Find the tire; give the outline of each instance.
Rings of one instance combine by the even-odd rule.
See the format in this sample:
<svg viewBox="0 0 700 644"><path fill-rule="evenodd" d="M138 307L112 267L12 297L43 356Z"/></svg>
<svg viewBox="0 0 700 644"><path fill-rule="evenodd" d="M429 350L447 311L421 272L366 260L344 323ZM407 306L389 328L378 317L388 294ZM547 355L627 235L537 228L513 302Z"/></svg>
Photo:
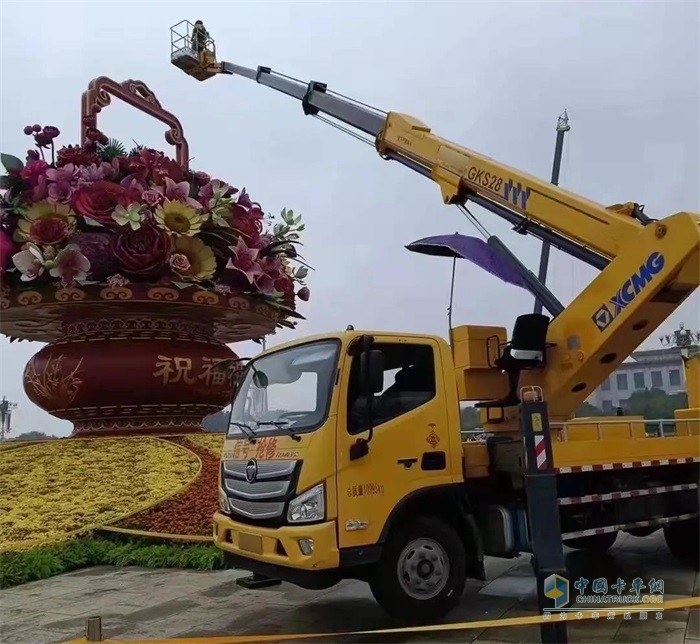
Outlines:
<svg viewBox="0 0 700 644"><path fill-rule="evenodd" d="M696 518L689 520L671 523L664 526L664 535L667 546L673 555L680 561L685 564L689 565L697 571L700 567L700 519Z"/></svg>
<svg viewBox="0 0 700 644"><path fill-rule="evenodd" d="M592 551L606 551L612 547L616 540L618 535L617 531L613 532L564 540L563 544L568 547L581 550Z"/></svg>
<svg viewBox="0 0 700 644"><path fill-rule="evenodd" d="M379 562L370 581L370 587L375 598L385 611L395 618L412 623L428 623L438 621L460 602L466 579L466 555L462 541L453 527L440 518L428 516L419 518L408 525L398 526L391 533Z"/></svg>

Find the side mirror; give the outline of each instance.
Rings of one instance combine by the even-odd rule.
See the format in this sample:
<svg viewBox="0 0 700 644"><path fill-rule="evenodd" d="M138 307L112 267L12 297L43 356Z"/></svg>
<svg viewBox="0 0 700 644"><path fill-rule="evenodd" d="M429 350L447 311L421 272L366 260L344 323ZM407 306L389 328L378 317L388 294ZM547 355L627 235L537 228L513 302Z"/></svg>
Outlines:
<svg viewBox="0 0 700 644"><path fill-rule="evenodd" d="M360 354L360 373L361 373L365 391L372 394L381 392L384 388L384 357L382 352L378 350L367 350Z"/></svg>
<svg viewBox="0 0 700 644"><path fill-rule="evenodd" d="M355 443L351 445L350 452L350 460L352 461L357 460L365 456L369 453L369 443L367 439L358 438Z"/></svg>
<svg viewBox="0 0 700 644"><path fill-rule="evenodd" d="M269 381L267 376L265 373L255 369L253 376L253 382L258 389L264 389L268 387Z"/></svg>

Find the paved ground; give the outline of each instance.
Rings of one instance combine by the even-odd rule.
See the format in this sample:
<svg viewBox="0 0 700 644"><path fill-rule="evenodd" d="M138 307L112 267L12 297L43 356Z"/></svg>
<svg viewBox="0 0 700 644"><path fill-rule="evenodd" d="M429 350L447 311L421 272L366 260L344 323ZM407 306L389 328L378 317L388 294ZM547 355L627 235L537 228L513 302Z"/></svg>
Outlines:
<svg viewBox="0 0 700 644"><path fill-rule="evenodd" d="M34 644L63 641L82 636L87 616L102 615L105 638L146 639L251 633L264 634L329 631L336 632L396 626L374 602L367 587L359 582L345 582L328 591L307 591L287 584L259 591L244 590L234 580L243 574L237 571L200 572L176 570L159 571L131 568L100 567L79 571L0 592L0 642ZM567 563L571 576L621 578L631 581L634 577L665 579L665 599L700 595L700 575L680 568L667 552L660 533L643 540L623 534L609 553L592 558L570 550ZM448 616L450 622L536 614L535 586L528 557L509 561L489 559L487 563L488 582L469 582L461 606ZM635 616L630 620L596 621L569 625L570 642L661 642L700 644L700 610L666 612L662 621L655 620L653 611L645 623ZM359 642L539 642L539 628L527 626L418 635L368 636L332 640L336 641Z"/></svg>

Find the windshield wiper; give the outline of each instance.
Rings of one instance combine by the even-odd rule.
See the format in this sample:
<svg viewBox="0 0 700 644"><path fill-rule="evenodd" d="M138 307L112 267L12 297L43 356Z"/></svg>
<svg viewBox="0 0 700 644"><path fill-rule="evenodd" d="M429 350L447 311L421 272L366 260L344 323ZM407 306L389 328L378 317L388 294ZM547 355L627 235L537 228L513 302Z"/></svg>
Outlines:
<svg viewBox="0 0 700 644"><path fill-rule="evenodd" d="M234 426L240 429L242 433L244 433L246 437L250 442L254 444L256 440L256 434L252 427L244 423L234 421L230 421L229 424Z"/></svg>
<svg viewBox="0 0 700 644"><path fill-rule="evenodd" d="M300 435L299 437L289 425L290 424L280 421L261 421L257 423L259 427L260 426L268 425L277 427L277 428L286 430L290 435L293 440L297 442L301 441Z"/></svg>

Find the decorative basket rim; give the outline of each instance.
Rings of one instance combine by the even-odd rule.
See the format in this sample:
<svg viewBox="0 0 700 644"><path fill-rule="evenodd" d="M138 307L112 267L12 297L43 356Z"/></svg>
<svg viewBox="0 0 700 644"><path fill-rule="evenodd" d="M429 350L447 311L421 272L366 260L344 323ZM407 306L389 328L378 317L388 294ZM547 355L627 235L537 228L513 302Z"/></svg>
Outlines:
<svg viewBox="0 0 700 644"><path fill-rule="evenodd" d="M58 289L54 288L3 289L0 299L0 333L16 339L51 342L61 338L63 326L69 319L119 317L126 313L131 315L138 305L144 316L171 316L176 319L185 317L212 322L215 339L225 343L256 339L273 332L283 314L278 305L265 301L259 296L233 292L225 295L198 286L182 289L166 284L133 283L124 286L112 287L102 284L92 284ZM298 313L291 311L292 316L302 318ZM290 311L284 309L284 315L290 315Z"/></svg>

